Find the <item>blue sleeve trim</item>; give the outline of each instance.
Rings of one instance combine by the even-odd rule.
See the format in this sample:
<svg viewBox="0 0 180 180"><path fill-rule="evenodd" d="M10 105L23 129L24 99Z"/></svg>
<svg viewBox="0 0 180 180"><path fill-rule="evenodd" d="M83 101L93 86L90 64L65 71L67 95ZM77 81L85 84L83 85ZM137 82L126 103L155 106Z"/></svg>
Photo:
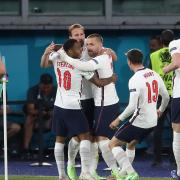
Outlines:
<svg viewBox="0 0 180 180"><path fill-rule="evenodd" d="M97 60L95 59L91 59L97 64L99 64Z"/></svg>
<svg viewBox="0 0 180 180"><path fill-rule="evenodd" d="M129 92L136 92L136 89L130 89Z"/></svg>
<svg viewBox="0 0 180 180"><path fill-rule="evenodd" d="M171 52L178 49L177 48L177 47L174 47L170 49L170 53Z"/></svg>

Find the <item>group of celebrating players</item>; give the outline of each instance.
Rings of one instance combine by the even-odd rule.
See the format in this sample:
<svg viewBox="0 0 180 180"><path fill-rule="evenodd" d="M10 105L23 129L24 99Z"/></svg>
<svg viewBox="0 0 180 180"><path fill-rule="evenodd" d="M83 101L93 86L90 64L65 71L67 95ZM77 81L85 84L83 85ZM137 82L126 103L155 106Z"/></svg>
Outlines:
<svg viewBox="0 0 180 180"><path fill-rule="evenodd" d="M126 53L128 66L134 73L129 82L129 90L130 94L129 103L124 111L120 113L119 99L116 91L115 84L117 78L113 71L113 62L118 58L113 50L103 46L103 39L101 35L97 34L91 34L85 39L85 30L83 26L79 24L74 24L69 27L69 40L66 41L61 48L57 45L52 43L47 47L41 59L41 67L49 67L53 65L58 87L54 106L53 117L53 130L56 135L56 139L54 153L58 169L59 176L59 180L65 180L69 179L74 180L80 179L85 180L91 180L108 179L97 175L98 155L98 149L100 149L103 158L107 165L111 170L113 178L119 180L138 180L139 176L132 166L135 155L135 145L149 134L157 124L157 120L165 110L169 100L169 96L162 79L157 73L143 66L143 53L138 49L131 49ZM68 155L67 176L65 172L64 151L65 140L67 136L72 137L68 146ZM78 178L75 168L75 158L79 150L81 161L81 173ZM180 151L180 126L176 127L174 139L176 146L176 151ZM179 55L180 50L180 46L176 49L175 45L180 43L170 43L170 53L175 56ZM176 69L177 73L176 79L180 78L179 68L179 64L173 67L173 62L165 69L165 73ZM160 107L156 109L157 100L159 95L163 98ZM177 178L180 174L179 168L180 160L180 156L178 156L177 170ZM179 119L178 123L175 121L176 124L180 124L180 112L177 111L175 119ZM176 92L180 95L180 87L176 84ZM121 147L126 144L126 151ZM121 122L132 116L128 121ZM175 103L180 103L180 99L179 101Z"/></svg>

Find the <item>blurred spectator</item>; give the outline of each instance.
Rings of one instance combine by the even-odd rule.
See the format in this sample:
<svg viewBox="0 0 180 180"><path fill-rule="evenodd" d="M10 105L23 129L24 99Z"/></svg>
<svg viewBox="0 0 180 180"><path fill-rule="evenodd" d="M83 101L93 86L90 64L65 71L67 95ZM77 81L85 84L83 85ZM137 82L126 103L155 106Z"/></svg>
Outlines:
<svg viewBox="0 0 180 180"><path fill-rule="evenodd" d="M152 36L149 43L150 51L150 53L152 53L162 48L163 47L160 36Z"/></svg>
<svg viewBox="0 0 180 180"><path fill-rule="evenodd" d="M39 127L38 119L40 115L43 120L43 131L48 131L51 129L51 125L52 113L57 88L53 86L53 79L51 75L49 74L42 74L40 78L40 83L32 87L28 90L27 97L27 102L25 106L24 107L24 111L26 115L26 120L24 126L24 135L23 146L24 152L23 154L25 158L30 158L31 155L30 150L30 144L33 133L33 131L38 129Z"/></svg>
<svg viewBox="0 0 180 180"><path fill-rule="evenodd" d="M146 61L144 62L144 66L148 68L152 69L151 60L150 59L150 55L152 53L162 48L163 47L160 36L152 36L150 39L149 44L149 48L150 54L148 54L146 58L145 57Z"/></svg>
<svg viewBox="0 0 180 180"><path fill-rule="evenodd" d="M169 30L163 30L161 34L161 41L163 45L164 46L160 49L152 53L151 53L150 57L151 61L151 66L152 70L156 71L162 78L167 89L170 97L172 96L173 78L174 75L173 72L166 74L163 73L163 68L169 64L171 63L171 58L168 47L169 43L174 39L174 35L173 31ZM165 119L167 119L170 121L170 102L167 108L164 112L160 119L159 118L158 123L154 130L154 135L153 133L154 139L153 137L154 153L154 157L152 165L155 166L160 165L161 161L162 140L162 134L163 132ZM172 162L174 161L173 153L172 151L172 147L171 145L170 150L169 157ZM157 105L159 106L161 102L161 97L158 98L158 103ZM169 121L170 128L172 131L170 123Z"/></svg>
<svg viewBox="0 0 180 180"><path fill-rule="evenodd" d="M7 124L7 138L10 138L19 132L21 128L20 124L13 122L8 121ZM3 127L3 108L1 105L0 110L0 115L1 119L0 123L0 127ZM15 114L15 112L11 110L9 106L7 106L7 118L8 116L8 115Z"/></svg>
<svg viewBox="0 0 180 180"><path fill-rule="evenodd" d="M15 121L14 120L13 115L22 115L20 116L24 115L22 113L13 111L8 105L7 108L7 131L8 147L8 151L9 153L13 153L17 155L20 145L20 141L18 145L17 140L17 136L19 133L21 129L21 124ZM0 142L1 142L0 144L3 144L3 128L4 130L3 121L3 108L1 105L0 110L0 131L2 134L0 137ZM2 145L1 149L3 147Z"/></svg>
<svg viewBox="0 0 180 180"><path fill-rule="evenodd" d="M0 57L0 78L2 78L3 74L7 73L6 72L5 67L2 61L1 56Z"/></svg>
<svg viewBox="0 0 180 180"><path fill-rule="evenodd" d="M10 138L13 137L19 132L21 128L20 124L13 122L8 121L7 124L7 134L8 142ZM0 131L2 134L0 137L0 141L3 142L3 127L4 129L3 122L3 108L1 105L0 110ZM6 70L1 58L1 55L0 57L0 77L1 79L3 75L6 74ZM10 106L7 106L7 117L9 117L8 115L12 113L13 111L8 107ZM1 95L1 93L0 95L0 98L2 98ZM1 89L0 92L0 93L2 92ZM1 85L0 89L1 87L2 88L2 85ZM10 119L8 118L7 118L8 120ZM0 143L0 144L4 144L2 143Z"/></svg>

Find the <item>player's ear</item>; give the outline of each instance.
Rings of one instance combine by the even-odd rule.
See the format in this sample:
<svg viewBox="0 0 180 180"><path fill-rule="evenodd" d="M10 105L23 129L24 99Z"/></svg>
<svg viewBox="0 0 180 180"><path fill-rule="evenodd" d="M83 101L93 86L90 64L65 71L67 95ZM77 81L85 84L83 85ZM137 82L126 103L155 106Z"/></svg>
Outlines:
<svg viewBox="0 0 180 180"><path fill-rule="evenodd" d="M69 51L70 56L71 55L73 55L73 50L71 48Z"/></svg>
<svg viewBox="0 0 180 180"><path fill-rule="evenodd" d="M128 58L127 60L127 63L130 67L131 63L131 62Z"/></svg>

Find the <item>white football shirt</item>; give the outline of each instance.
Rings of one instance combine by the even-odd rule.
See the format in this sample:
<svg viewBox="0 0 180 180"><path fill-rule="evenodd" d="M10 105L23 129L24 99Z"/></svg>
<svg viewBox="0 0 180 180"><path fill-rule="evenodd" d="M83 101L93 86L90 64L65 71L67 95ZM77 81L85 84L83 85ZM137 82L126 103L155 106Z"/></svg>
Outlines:
<svg viewBox="0 0 180 180"><path fill-rule="evenodd" d="M59 59L56 59L52 61L54 66L54 70L56 77L58 87L57 90L55 104L57 106L66 109L81 109L80 104L81 85L83 77L87 79L87 80L92 78L94 74L93 72L82 72L75 68L71 65L66 62L64 62Z"/></svg>
<svg viewBox="0 0 180 180"><path fill-rule="evenodd" d="M104 78L108 78L112 76L113 72L113 69L112 58L108 55L104 53L105 54L96 57L86 62L78 61L70 57L63 51L61 51L60 54L61 58L65 59L64 60L78 69L82 71L97 71L100 79ZM119 101L115 87L115 85L114 83L110 83L109 85L104 86L104 106L107 106L115 104ZM91 89L93 89L93 93L94 101L96 106L101 106L102 94L102 88L97 88L99 87L95 86Z"/></svg>
<svg viewBox="0 0 180 180"><path fill-rule="evenodd" d="M157 110L156 106L159 94L162 96L162 102L160 108L160 109L162 113L165 109L167 105L169 100L169 96L163 81L159 75L155 72L147 68L142 68L144 69L139 70L133 75L129 81L129 89L130 93L129 104L119 117L120 120L123 120L127 118L132 114L133 114L132 118L130 120L131 124L135 126L143 128L149 128L153 127L157 125Z"/></svg>
<svg viewBox="0 0 180 180"><path fill-rule="evenodd" d="M81 100L84 100L93 98L92 91L92 83L86 79L84 77L82 80L82 89L81 96ZM86 44L84 44L81 58L80 59L80 60L85 62L86 61L90 60L91 58L89 57L87 49Z"/></svg>
<svg viewBox="0 0 180 180"><path fill-rule="evenodd" d="M91 60L94 64L96 68L95 68L97 72L100 79L105 78L111 77L113 73L113 65L112 58L107 55L108 54L105 54L98 56L94 58ZM116 104L119 100L116 90L115 85L114 83L107 84L109 85L104 86L104 106L108 106L111 105ZM101 106L102 94L102 88L96 87L98 86L93 85L92 87L94 100L96 106Z"/></svg>
<svg viewBox="0 0 180 180"><path fill-rule="evenodd" d="M180 68L176 69L175 72L174 85L173 88L173 98L179 98L180 96ZM171 54L171 56L176 53L180 53L180 39L172 41L169 45L169 50Z"/></svg>

